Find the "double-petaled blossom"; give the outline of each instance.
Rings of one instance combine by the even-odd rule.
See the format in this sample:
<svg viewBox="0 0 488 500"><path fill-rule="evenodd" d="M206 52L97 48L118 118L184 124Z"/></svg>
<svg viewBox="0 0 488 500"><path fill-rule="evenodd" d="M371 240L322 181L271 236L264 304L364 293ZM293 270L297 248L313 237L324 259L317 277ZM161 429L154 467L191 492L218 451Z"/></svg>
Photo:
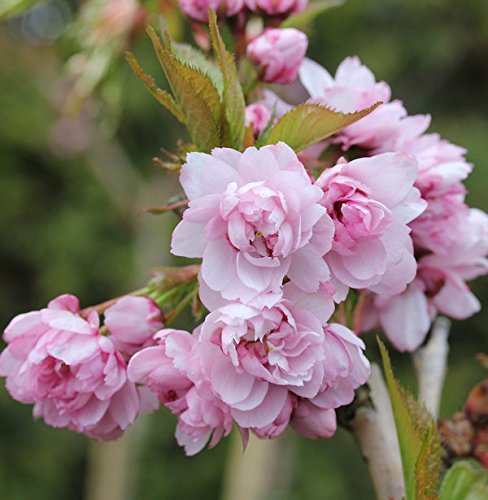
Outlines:
<svg viewBox="0 0 488 500"><path fill-rule="evenodd" d="M192 335L185 331L166 329L157 334L158 345L145 348L133 356L129 362L128 375L133 382L142 383L151 391L156 394L160 402L171 410L178 418L176 437L179 444L184 447L187 454L192 455L199 452L210 440L210 447L215 446L223 435L229 434L233 421L228 407L214 395L211 388L205 381L200 368L200 354L197 334Z"/></svg>
<svg viewBox="0 0 488 500"><path fill-rule="evenodd" d="M135 385L127 379L125 360L108 337L100 335L98 313L92 312L86 319L81 315L78 300L72 295L63 295L50 302L46 309L19 315L11 321L5 331L4 338L8 345L0 357L0 375L7 377L7 388L14 399L24 403L34 403L34 416L43 418L47 424L57 427L65 427L85 434L94 439L114 439L133 423L140 409L139 395Z"/></svg>
<svg viewBox="0 0 488 500"><path fill-rule="evenodd" d="M442 139L436 134L429 134L412 141L408 141L401 146L415 156L419 164L419 170L415 184L428 204L425 212L410 224L416 251L448 254L451 246L457 242L462 235L464 220L468 217L469 209L464 202L466 189L462 183L472 170L472 166L464 159L465 150Z"/></svg>
<svg viewBox="0 0 488 500"><path fill-rule="evenodd" d="M390 87L384 82L377 82L372 72L355 57L348 57L340 64L334 77L318 64L310 60L305 60L300 69L300 79L312 100L346 113L354 112L367 108L380 101L384 103L366 117L343 129L333 136L332 142L340 144L345 151L354 145L370 150L374 153L390 152L399 150L398 143L408 138L415 138L424 132L430 123L430 117L422 115L408 117L405 109L400 101L390 101L391 93Z"/></svg>
<svg viewBox="0 0 488 500"><path fill-rule="evenodd" d="M190 153L179 178L189 200L189 208L184 212L183 219L172 234L172 253L187 257L203 257L201 279L210 289L221 294L224 299L248 302L257 299L270 305L280 298L282 282L285 275L301 289L312 292L317 290L320 283L329 280L330 273L322 257L331 247L334 228L332 221L319 202L323 194L319 187L313 185L310 177L294 152L285 143L260 148L248 148L242 153L229 149L214 149L211 155L200 153Z"/></svg>
<svg viewBox="0 0 488 500"><path fill-rule="evenodd" d="M377 293L393 295L402 292L415 276L417 267L413 252L413 247L407 224L424 211L426 203L420 198L419 191L413 187L417 172L417 163L414 157L404 154L387 153L382 155L354 160L349 163L343 162L332 168L324 171L315 183L325 191L322 203L335 225L334 240L331 251L326 254L325 259L336 279L349 287L357 289L368 288Z"/></svg>
<svg viewBox="0 0 488 500"><path fill-rule="evenodd" d="M291 14L298 13L304 10L308 4L308 0L245 0L245 4L251 11L265 14L269 16L279 16L283 17Z"/></svg>
<svg viewBox="0 0 488 500"><path fill-rule="evenodd" d="M335 408L350 403L354 396L354 390L365 382L369 375L369 364L362 352L364 345L348 328L335 324L323 326L313 313L309 303L295 304L285 298L273 307L258 308L240 303L230 303L211 312L202 324L191 334L181 331L163 330L157 334L158 345L145 348L133 356L129 364L129 377L134 382L145 384L178 418L176 437L188 454L198 453L208 442L211 447L231 431L232 423L236 422L245 437L250 430L262 438L273 438L281 434L292 420L298 432L310 437L331 436L335 429ZM304 420L306 413L314 413L308 424Z"/></svg>
<svg viewBox="0 0 488 500"><path fill-rule="evenodd" d="M104 323L111 335L111 339L119 350L130 355L136 352L145 346L151 344L154 333L163 328L162 313L160 309L154 301L148 297L126 296L118 300L111 306L106 309L104 313Z"/></svg>
<svg viewBox="0 0 488 500"><path fill-rule="evenodd" d="M247 56L254 64L258 69L261 78L264 82L279 84L286 84L295 80L298 74L299 69L303 61L308 45L308 37L302 32L292 28L286 29L270 29L266 30L249 44L247 50Z"/></svg>
<svg viewBox="0 0 488 500"><path fill-rule="evenodd" d="M488 261L485 257L488 252L488 216L479 210L471 208L463 221L457 242L451 243L448 254L430 253L419 258L417 277L404 293L391 297L376 297L370 314L376 315L376 319L396 348L402 351L413 351L421 344L428 332L432 318L438 312L457 319L465 319L480 310L479 302L465 282L488 273ZM376 321L372 318L370 327Z"/></svg>
<svg viewBox="0 0 488 500"><path fill-rule="evenodd" d="M210 313L202 327L199 341L202 345L202 370L213 390L231 409L232 416L241 427L252 428L258 435L272 431L273 436L285 427L284 422L293 417L293 411L302 399L310 400L314 405L322 409L333 409L351 402L354 396L354 390L365 382L369 375L369 364L362 353L363 343L347 328L334 324L323 327L315 316L306 309L284 300L272 308L261 310L240 304L230 304Z"/></svg>
<svg viewBox="0 0 488 500"><path fill-rule="evenodd" d="M177 0L181 9L187 16L196 21L204 23L208 23L208 15L209 9L213 9L219 17L230 17L235 15L243 9L244 5L244 0Z"/></svg>

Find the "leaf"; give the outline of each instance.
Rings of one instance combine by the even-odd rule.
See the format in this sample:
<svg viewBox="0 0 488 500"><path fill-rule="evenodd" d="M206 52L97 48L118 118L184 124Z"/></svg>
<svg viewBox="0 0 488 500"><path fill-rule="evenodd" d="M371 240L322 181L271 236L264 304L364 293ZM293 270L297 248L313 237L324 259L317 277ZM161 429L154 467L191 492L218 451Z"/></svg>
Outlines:
<svg viewBox="0 0 488 500"><path fill-rule="evenodd" d="M382 103L378 102L368 108L352 113L342 113L331 109L323 105L311 103L305 103L297 106L285 113L271 130L266 140L266 144L274 144L280 141L284 141L293 149L298 152L313 144L317 143L366 116L376 109Z"/></svg>
<svg viewBox="0 0 488 500"><path fill-rule="evenodd" d="M342 5L345 0L318 0L316 1L312 1L305 10L284 20L280 25L281 28L289 28L306 29L313 20L319 15L328 9Z"/></svg>
<svg viewBox="0 0 488 500"><path fill-rule="evenodd" d="M462 460L455 463L447 472L443 479L439 494L439 500L486 500L488 497L488 472L481 467L478 463L466 460Z"/></svg>
<svg viewBox="0 0 488 500"><path fill-rule="evenodd" d="M436 498L436 491L441 465L440 440L435 421L424 406L418 403L408 392L404 390L394 376L389 355L383 343L377 339L381 354L387 386L390 396L392 407L400 448L405 486L406 500L427 499Z"/></svg>
<svg viewBox="0 0 488 500"><path fill-rule="evenodd" d="M169 110L181 123L185 124L185 117L179 105L169 93L158 87L151 76L145 74L132 53L128 52L126 54L126 59L134 72L143 82L151 93L157 100L161 104Z"/></svg>
<svg viewBox="0 0 488 500"><path fill-rule="evenodd" d="M196 48L188 44L180 43L173 43L172 46L175 54L181 62L198 69L207 75L212 81L218 92L220 97L222 97L224 85L222 74L217 66L205 56L205 54Z"/></svg>
<svg viewBox="0 0 488 500"><path fill-rule="evenodd" d="M173 93L185 117L186 126L193 141L200 151L207 152L217 146L221 145L222 139L222 104L217 90L208 75L200 70L180 61L172 51L171 42L167 33L164 45L152 27L148 26L147 32L150 37Z"/></svg>
<svg viewBox="0 0 488 500"><path fill-rule="evenodd" d="M215 11L209 9L209 20L210 32L214 49L216 53L219 66L224 80L223 97L224 114L223 141L223 145L239 150L243 150L245 130L245 101L242 89L238 78L237 69L233 57L227 50L220 34L217 24L217 17Z"/></svg>
<svg viewBox="0 0 488 500"><path fill-rule="evenodd" d="M45 0L2 0L0 7L0 21L8 19L12 17L17 16L23 14L27 10L37 4L45 2Z"/></svg>
<svg viewBox="0 0 488 500"><path fill-rule="evenodd" d="M438 480L440 476L441 460L441 444L435 420L431 419L428 423L423 436L422 443L415 466L416 490L415 500L429 500L437 498L437 492Z"/></svg>

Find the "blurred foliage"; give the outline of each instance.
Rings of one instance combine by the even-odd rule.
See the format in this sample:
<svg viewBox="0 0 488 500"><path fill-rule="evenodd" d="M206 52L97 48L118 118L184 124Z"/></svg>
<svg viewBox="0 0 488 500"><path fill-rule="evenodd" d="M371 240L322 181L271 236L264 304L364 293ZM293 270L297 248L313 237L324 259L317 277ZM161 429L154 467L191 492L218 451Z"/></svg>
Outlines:
<svg viewBox="0 0 488 500"><path fill-rule="evenodd" d="M0 200L0 324L3 328L14 314L43 306L50 298L65 291L77 294L85 306L130 289L134 282L135 213L127 213L114 204L106 185L102 187L93 165L113 168L114 158L106 153L107 144L122 148L139 176L150 181L164 174L150 164L162 145L171 148L184 129L152 98L121 57L111 67L111 73L100 91L104 101L90 100L78 118L60 118L60 103L73 84L62 76L62 64L76 49L74 41L59 37L76 13L77 1L55 0L42 4L44 25L31 12L0 26ZM328 10L312 26L310 55L332 71L346 55L357 54L378 76L391 84L394 97L403 99L410 113L433 113L432 129L469 150L468 158L476 167L468 182L470 204L488 211L488 165L486 150L488 127L488 2L476 0L348 0L343 7ZM0 498L12 500L83 498L87 440L68 431L51 429L31 419L31 409L12 401L2 385L0 389ZM134 497L143 500L200 498L217 499L222 485L227 442L192 459L186 458L173 439L174 417L161 410L148 419L135 478ZM297 440L288 492L277 492L273 500L374 498L365 466L350 435L341 430L329 441ZM473 287L486 308L472 319L453 324L448 373L441 414L447 416L463 406L468 390L485 375L473 356L488 345L488 279L480 279ZM142 37L133 48L142 66L160 82L164 80L148 41ZM392 353L395 370L404 385L416 390L409 356ZM372 337L368 354L373 361L380 359ZM160 225L166 224L173 224L175 219L168 215ZM129 212L139 209L128 199ZM90 153L98 147L99 155Z"/></svg>

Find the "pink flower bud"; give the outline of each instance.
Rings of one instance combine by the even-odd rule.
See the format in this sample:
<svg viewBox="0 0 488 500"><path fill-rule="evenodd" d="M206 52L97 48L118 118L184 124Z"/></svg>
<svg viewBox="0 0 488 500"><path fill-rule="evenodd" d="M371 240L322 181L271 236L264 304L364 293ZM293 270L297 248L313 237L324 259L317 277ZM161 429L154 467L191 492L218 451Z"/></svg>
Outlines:
<svg viewBox="0 0 488 500"><path fill-rule="evenodd" d="M300 12L304 10L308 4L308 0L246 0L246 4L249 9L254 12L261 12L270 15L282 15L280 16L288 15Z"/></svg>
<svg viewBox="0 0 488 500"><path fill-rule="evenodd" d="M254 136L258 137L267 126L271 118L271 114L267 107L262 104L256 103L247 106L245 112L245 123L246 127L252 126Z"/></svg>
<svg viewBox="0 0 488 500"><path fill-rule="evenodd" d="M161 311L154 301L147 297L126 296L119 300L105 311L105 324L111 334L113 341L117 348L129 354L131 354L138 351L150 341L154 333L163 328L162 316Z"/></svg>
<svg viewBox="0 0 488 500"><path fill-rule="evenodd" d="M211 8L216 11L219 17L229 17L238 13L244 7L244 0L179 0L179 4L182 11L188 16L193 19L204 23L208 23L208 10Z"/></svg>
<svg viewBox="0 0 488 500"><path fill-rule="evenodd" d="M308 45L308 40L305 34L293 28L287 29L271 29L267 30L248 45L247 51L247 55L252 62L258 67L262 80L269 83L286 84L292 82L297 76L301 64L304 58Z"/></svg>

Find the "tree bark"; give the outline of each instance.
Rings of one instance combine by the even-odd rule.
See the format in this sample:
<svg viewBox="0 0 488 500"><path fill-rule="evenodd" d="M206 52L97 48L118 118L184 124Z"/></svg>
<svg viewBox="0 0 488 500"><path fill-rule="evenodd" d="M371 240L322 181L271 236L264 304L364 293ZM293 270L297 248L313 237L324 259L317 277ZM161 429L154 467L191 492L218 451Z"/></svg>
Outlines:
<svg viewBox="0 0 488 500"><path fill-rule="evenodd" d="M425 404L427 408L436 419L438 417L443 387L447 366L447 360L449 348L448 341L450 326L450 321L444 317L438 317L434 322L430 339L426 345L413 354L413 362L419 384L419 400Z"/></svg>
<svg viewBox="0 0 488 500"><path fill-rule="evenodd" d="M370 396L373 406L363 405L358 408L350 424L354 436L368 465L368 466L378 500L401 500L405 494L401 459L395 424L388 392L380 368L374 363L371 368L371 374L368 384L370 388Z"/></svg>

